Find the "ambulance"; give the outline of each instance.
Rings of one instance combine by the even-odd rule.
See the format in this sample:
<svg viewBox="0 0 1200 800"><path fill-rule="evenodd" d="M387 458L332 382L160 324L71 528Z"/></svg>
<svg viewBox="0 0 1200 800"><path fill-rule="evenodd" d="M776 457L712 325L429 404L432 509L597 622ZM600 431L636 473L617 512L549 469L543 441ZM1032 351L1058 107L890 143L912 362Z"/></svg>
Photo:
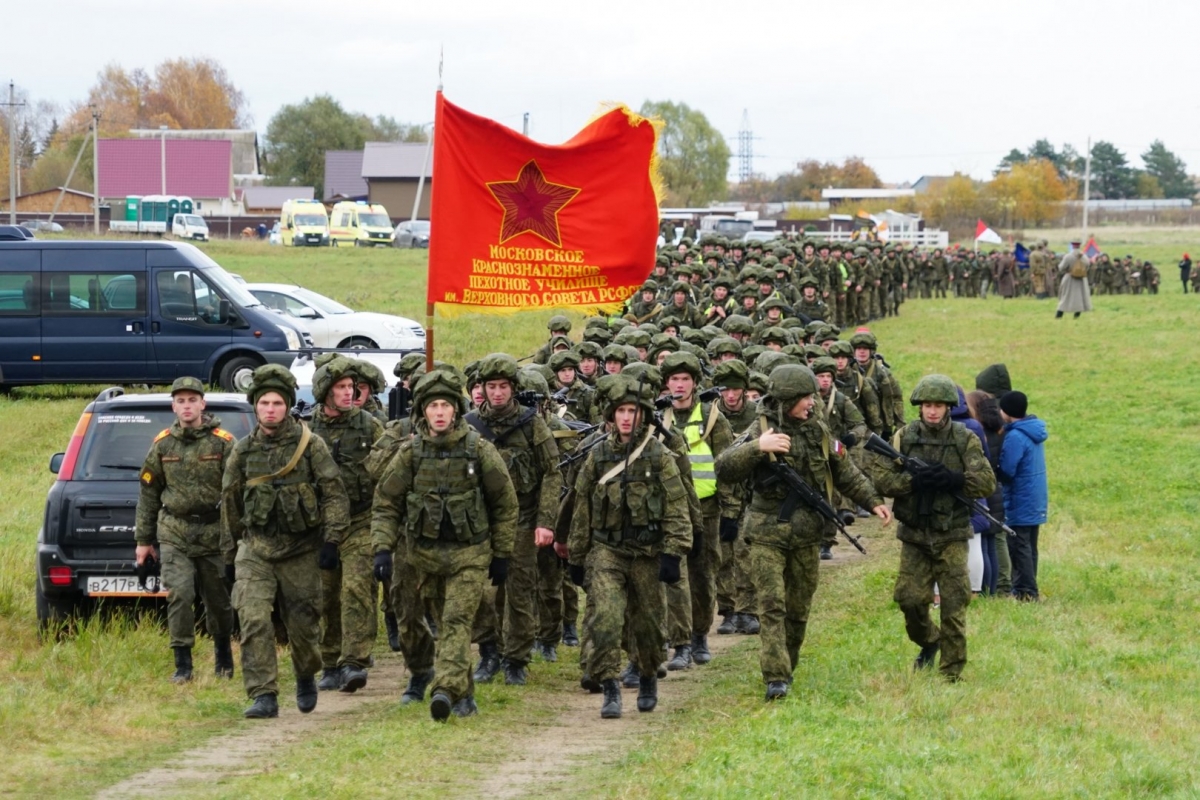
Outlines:
<svg viewBox="0 0 1200 800"><path fill-rule="evenodd" d="M282 209L280 223L280 235L283 246L327 246L330 242L329 219L324 206L321 202L314 200L297 199L285 201Z"/></svg>
<svg viewBox="0 0 1200 800"><path fill-rule="evenodd" d="M393 244L394 234L393 225L384 206L363 201L343 201L334 205L330 218L330 245L335 246L389 247Z"/></svg>

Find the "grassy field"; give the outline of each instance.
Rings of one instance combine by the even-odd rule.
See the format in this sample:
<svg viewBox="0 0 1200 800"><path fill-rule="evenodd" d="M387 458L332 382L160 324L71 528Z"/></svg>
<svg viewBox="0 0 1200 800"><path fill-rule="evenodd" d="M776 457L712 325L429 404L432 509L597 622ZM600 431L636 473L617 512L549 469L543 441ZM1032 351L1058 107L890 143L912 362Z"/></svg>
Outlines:
<svg viewBox="0 0 1200 800"><path fill-rule="evenodd" d="M762 703L755 639L747 639L708 668L700 690L656 728L631 720L629 741L607 757L571 767L566 788L592 796L978 796L983 797L1194 796L1200 789L1194 753L1200 738L1200 646L1192 633L1200 606L1195 470L1200 461L1200 359L1185 341L1196 323L1199 299L1177 293L1168 267L1196 232L1139 232L1100 242L1159 260L1165 294L1096 298L1096 313L1055 321L1052 301L910 301L899 318L872 326L906 390L922 373L945 371L970 389L974 374L992 361L1005 361L1034 412L1050 422L1051 522L1043 529L1040 580L1046 600L1036 606L978 599L969 610L970 660L963 685L950 686L908 670L916 648L905 640L901 615L890 599L897 547L888 532L869 535L870 558L824 572L792 698L769 708ZM48 485L47 457L63 447L90 391L51 387L0 396L0 435L7 502L0 506L0 719L8 738L0 785L17 796L45 792L49 775L57 796L81 796L154 765L213 734L241 728L242 687L208 677L211 651L205 643L196 654L203 678L184 688L171 687L165 636L153 618L118 617L58 643L39 644L34 627L32 553ZM468 793L489 765L518 756L556 714L555 697L576 690L572 653L562 663L536 666L529 693L494 686L480 690L481 717L465 725L432 726L423 710L373 707L331 726L330 736L279 746L266 773L224 777L216 794L259 797L407 793L423 796ZM398 313L424 321L423 255L385 251L288 250L232 241L206 246L217 262L251 280L295 281L360 308ZM506 317L469 317L437 323L437 356L459 363L502 348L522 356L545 340L544 313Z"/></svg>

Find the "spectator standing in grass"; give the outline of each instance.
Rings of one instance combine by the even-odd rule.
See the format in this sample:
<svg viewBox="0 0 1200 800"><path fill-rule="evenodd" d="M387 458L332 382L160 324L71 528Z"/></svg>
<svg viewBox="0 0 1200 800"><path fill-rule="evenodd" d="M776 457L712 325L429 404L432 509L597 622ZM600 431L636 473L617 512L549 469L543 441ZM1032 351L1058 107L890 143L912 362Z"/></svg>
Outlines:
<svg viewBox="0 0 1200 800"><path fill-rule="evenodd" d="M1004 503L1007 522L1016 534L1010 543L1013 568L1013 594L1018 600L1035 601L1039 598L1037 579L1039 527L1047 521L1048 501L1048 487L1044 448L1048 433L1044 420L1027 414L1028 399L1024 393L1015 390L1000 398L1000 411L1005 424L1005 432L998 463L997 474L1005 489Z"/></svg>
<svg viewBox="0 0 1200 800"><path fill-rule="evenodd" d="M1188 253L1185 252L1179 264L1181 281L1183 285L1184 294L1188 293L1188 287L1192 269L1192 261Z"/></svg>

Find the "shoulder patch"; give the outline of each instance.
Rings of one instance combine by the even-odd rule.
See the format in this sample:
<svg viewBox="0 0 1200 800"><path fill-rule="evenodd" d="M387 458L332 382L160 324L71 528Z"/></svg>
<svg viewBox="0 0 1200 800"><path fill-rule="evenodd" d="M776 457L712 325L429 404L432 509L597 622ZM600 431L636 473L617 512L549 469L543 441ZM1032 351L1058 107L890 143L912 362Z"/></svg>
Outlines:
<svg viewBox="0 0 1200 800"><path fill-rule="evenodd" d="M170 428L165 429L158 434L153 441L156 443L170 435Z"/></svg>
<svg viewBox="0 0 1200 800"><path fill-rule="evenodd" d="M154 481L154 475L149 471L143 471L140 477L142 483L148 486L152 485Z"/></svg>
<svg viewBox="0 0 1200 800"><path fill-rule="evenodd" d="M234 436L230 433L220 428L215 428L211 431L213 435L223 439L230 442L234 441Z"/></svg>

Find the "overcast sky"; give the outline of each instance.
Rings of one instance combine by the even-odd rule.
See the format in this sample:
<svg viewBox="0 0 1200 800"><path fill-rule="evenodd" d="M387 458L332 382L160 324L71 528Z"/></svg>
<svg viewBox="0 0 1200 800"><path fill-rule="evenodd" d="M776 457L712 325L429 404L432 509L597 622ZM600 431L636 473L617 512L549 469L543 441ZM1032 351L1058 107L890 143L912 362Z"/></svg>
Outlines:
<svg viewBox="0 0 1200 800"><path fill-rule="evenodd" d="M105 62L151 71L162 59L205 55L220 61L245 94L255 127L261 132L280 106L326 92L348 109L420 124L432 119L440 48L445 51L444 92L451 102L519 129L528 111L533 138L554 144L570 138L604 101L674 100L701 110L729 140L736 177L737 134L746 111L754 134L754 171L773 176L807 157L832 161L859 154L889 183L958 170L985 179L1005 152L1043 137L1084 150L1087 137L1112 141L1139 167L1138 155L1157 137L1187 162L1191 173L1200 172L1200 99L1196 87L1200 1L953 1L756 2L464 2L257 0L152 3L53 0L53 15L23 14L25 34L7 29L0 52L0 68L35 99L67 104L83 99Z"/></svg>

